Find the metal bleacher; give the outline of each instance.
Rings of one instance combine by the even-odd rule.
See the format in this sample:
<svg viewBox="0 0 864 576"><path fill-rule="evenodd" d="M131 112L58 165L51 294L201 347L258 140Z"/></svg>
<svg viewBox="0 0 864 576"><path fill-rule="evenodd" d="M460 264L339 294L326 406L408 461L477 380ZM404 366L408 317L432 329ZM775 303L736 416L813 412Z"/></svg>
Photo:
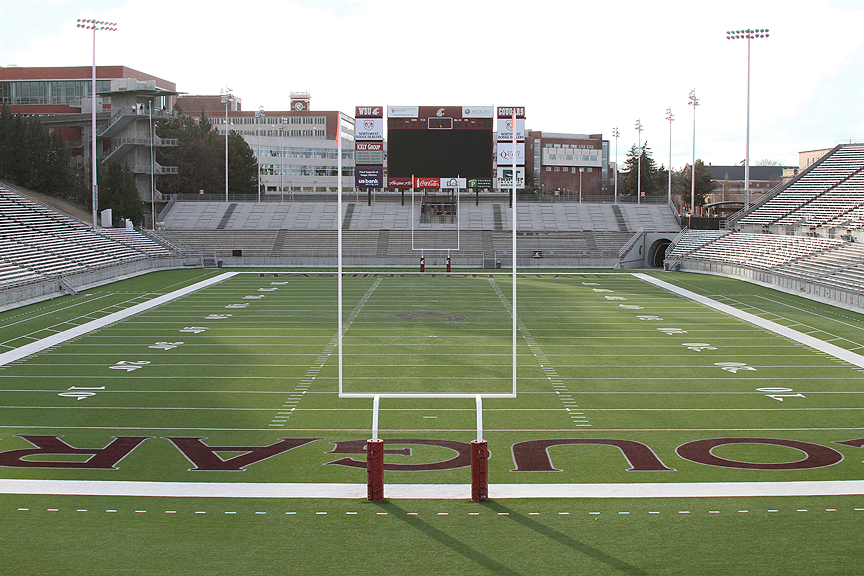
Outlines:
<svg viewBox="0 0 864 576"><path fill-rule="evenodd" d="M819 291L821 297L833 298L831 290L844 290L849 303L854 295L857 307L864 302L864 236L860 233L864 225L864 144L846 144L838 146L809 168L729 224L732 230L719 233L688 231L679 238L667 253L667 267L741 275L777 284L794 282L798 290L815 290L822 286L830 291Z"/></svg>
<svg viewBox="0 0 864 576"><path fill-rule="evenodd" d="M146 253L95 232L85 224L26 197L0 184L0 288L30 282L56 278L66 275L114 265L118 263L139 260L149 257Z"/></svg>
<svg viewBox="0 0 864 576"><path fill-rule="evenodd" d="M348 257L376 259L382 264L393 258L413 258L421 250L442 251L459 248L460 258L469 257L488 262L510 253L511 247L512 211L506 198L476 203L465 199L461 201L457 217L428 221L420 217L420 204L392 197L377 200L373 203L344 200L342 214L337 216L337 201L293 201L284 203L176 201L163 217L165 229L156 232L160 239L177 247L183 255L263 257L332 258L335 254L337 225L343 230L343 254ZM680 227L670 206L653 204L623 206L569 202L544 203L524 202L517 205L517 255L530 257L539 249L545 257L588 258L598 261L617 258L618 251L637 230L677 231Z"/></svg>

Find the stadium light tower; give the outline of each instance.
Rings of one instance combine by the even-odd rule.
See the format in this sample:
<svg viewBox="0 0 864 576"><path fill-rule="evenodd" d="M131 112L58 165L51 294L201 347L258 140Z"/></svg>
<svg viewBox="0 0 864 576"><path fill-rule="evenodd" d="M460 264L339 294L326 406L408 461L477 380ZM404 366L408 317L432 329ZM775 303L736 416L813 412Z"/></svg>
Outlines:
<svg viewBox="0 0 864 576"><path fill-rule="evenodd" d="M638 134L638 142L637 185L637 204L641 203L641 173L642 155L641 134L643 130L643 127L641 123L641 119L637 119L635 124L635 128Z"/></svg>
<svg viewBox="0 0 864 576"><path fill-rule="evenodd" d="M613 128L613 132L612 134L615 139L615 159L614 182L614 202L617 203L618 189L618 153L617 149L618 141L620 134L618 127L617 126Z"/></svg>
<svg viewBox="0 0 864 576"><path fill-rule="evenodd" d="M750 40L758 38L769 38L768 29L747 29L743 30L727 31L727 39L734 40L743 39L747 39L747 80L746 87L746 131L745 154L745 210L749 209L750 203L749 153L750 127Z"/></svg>
<svg viewBox="0 0 864 576"><path fill-rule="evenodd" d="M97 173L97 153L96 130L96 30L113 31L117 31L117 23L111 22L100 21L92 19L77 19L77 27L88 30L92 30L93 34L92 50L93 54L92 75L91 96L91 165L92 187L92 207L93 229L97 229L98 194Z"/></svg>
<svg viewBox="0 0 864 576"><path fill-rule="evenodd" d="M669 157L668 172L669 176L668 181L668 203L671 205L672 172L672 122L675 120L670 107L667 108L665 118L669 123Z"/></svg>
<svg viewBox="0 0 864 576"><path fill-rule="evenodd" d="M224 106L226 111L225 116L225 201L228 202L228 147L229 125L228 114L229 106L235 102L235 97L232 92L231 88L226 87L223 92L221 97L221 101Z"/></svg>
<svg viewBox="0 0 864 576"><path fill-rule="evenodd" d="M691 215L695 215L695 147L696 125L696 108L699 104L698 98L696 96L695 88L689 93L689 100L688 104L693 106L693 152L691 168Z"/></svg>

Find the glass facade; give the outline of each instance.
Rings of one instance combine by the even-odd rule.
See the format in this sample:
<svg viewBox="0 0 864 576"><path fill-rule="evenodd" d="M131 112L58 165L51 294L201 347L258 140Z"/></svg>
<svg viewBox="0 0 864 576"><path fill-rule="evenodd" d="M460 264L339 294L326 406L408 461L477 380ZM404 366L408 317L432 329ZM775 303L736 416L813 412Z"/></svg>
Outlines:
<svg viewBox="0 0 864 576"><path fill-rule="evenodd" d="M47 81L8 81L0 82L0 104L14 105L55 104L78 105L81 98L89 97L92 80ZM96 86L97 92L109 91L111 79L97 79Z"/></svg>

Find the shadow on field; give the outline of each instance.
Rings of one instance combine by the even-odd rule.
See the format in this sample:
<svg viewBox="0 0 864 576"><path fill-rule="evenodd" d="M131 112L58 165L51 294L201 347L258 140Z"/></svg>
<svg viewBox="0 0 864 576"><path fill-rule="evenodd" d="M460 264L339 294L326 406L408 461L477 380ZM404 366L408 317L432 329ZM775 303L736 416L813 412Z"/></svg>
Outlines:
<svg viewBox="0 0 864 576"><path fill-rule="evenodd" d="M639 568L554 529L496 502L489 501L480 505L498 514L506 514L509 519L520 525L587 557L602 563L624 574L636 576L648 576L648 573ZM520 573L506 566L460 540L431 525L415 515L409 515L405 509L389 501L374 503L385 511L422 533L444 545L469 560L498 575L513 576L520 576Z"/></svg>
<svg viewBox="0 0 864 576"><path fill-rule="evenodd" d="M391 502L375 502L380 508L419 531L430 537L471 561L498 575L513 576L520 576L520 574L460 540L433 526L416 516L410 515L402 508Z"/></svg>
<svg viewBox="0 0 864 576"><path fill-rule="evenodd" d="M487 501L483 506L497 513L506 513L508 518L529 529L538 533L544 537L555 541L577 552L604 564L624 574L639 576L648 576L648 573L637 567L629 564L602 551L526 516L495 501Z"/></svg>

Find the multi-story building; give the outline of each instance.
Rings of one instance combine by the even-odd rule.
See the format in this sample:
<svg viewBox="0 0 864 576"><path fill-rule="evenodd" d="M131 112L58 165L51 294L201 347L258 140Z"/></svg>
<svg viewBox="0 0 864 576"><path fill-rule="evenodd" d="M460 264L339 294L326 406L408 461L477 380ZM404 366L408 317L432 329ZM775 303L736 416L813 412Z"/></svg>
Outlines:
<svg viewBox="0 0 864 576"><path fill-rule="evenodd" d="M177 100L184 113L198 117L204 112L221 135L230 130L241 135L251 148L260 165L262 193L283 195L295 192L335 192L338 187L338 159L336 141L337 125L341 127L342 151L342 187L345 192L354 190L354 118L339 111L314 111L310 109L310 95L306 92L293 92L289 110L273 111L265 110L243 111L239 98L207 95L182 96Z"/></svg>
<svg viewBox="0 0 864 576"><path fill-rule="evenodd" d="M144 202L159 202L163 200L153 185L152 175L176 173L176 168L159 166L153 159L153 147L176 145L176 141L156 138L152 126L155 121L173 116L173 102L178 93L174 83L124 66L96 66L96 126L97 158L98 162L117 161L128 166L135 175L139 194ZM8 105L12 113L38 116L48 130L58 130L69 145L74 167L85 168L91 164L92 136L92 66L74 67L0 67L0 105Z"/></svg>
<svg viewBox="0 0 864 576"><path fill-rule="evenodd" d="M610 172L609 151L609 141L603 139L602 134L568 134L537 131L529 131L526 135L526 172L529 186L533 185L536 189L549 194L555 193L569 197L582 196L594 196L610 194L609 189L613 182L613 176Z"/></svg>
<svg viewBox="0 0 864 576"><path fill-rule="evenodd" d="M705 167L712 175L715 186L714 192L705 199L706 203L720 202L739 203L744 204L746 195L745 184L745 167L741 165L722 166L709 164ZM788 178L785 174L795 167L770 166L750 166L750 204L757 202L768 192ZM742 206L736 206L728 210L738 210Z"/></svg>

